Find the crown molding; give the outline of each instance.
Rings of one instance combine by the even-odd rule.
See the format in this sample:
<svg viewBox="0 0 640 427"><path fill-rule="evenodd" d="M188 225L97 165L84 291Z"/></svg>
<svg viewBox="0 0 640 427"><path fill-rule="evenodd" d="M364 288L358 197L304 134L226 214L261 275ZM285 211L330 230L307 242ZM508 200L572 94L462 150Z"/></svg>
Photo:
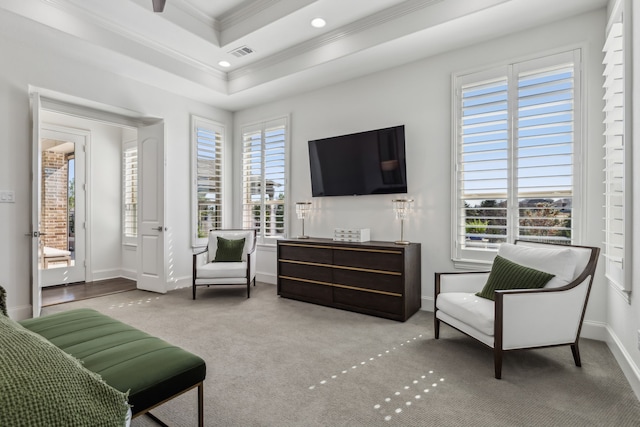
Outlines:
<svg viewBox="0 0 640 427"><path fill-rule="evenodd" d="M278 4L279 0L246 0L236 7L222 14L218 19L221 31L226 30L252 17L257 15Z"/></svg>
<svg viewBox="0 0 640 427"><path fill-rule="evenodd" d="M178 2L172 3L173 6L179 9L191 17L212 28L216 31L221 31L221 25L220 20L210 16L203 12L194 5L188 0L178 0Z"/></svg>
<svg viewBox="0 0 640 427"><path fill-rule="evenodd" d="M153 50L166 56L179 61L189 66L200 70L220 80L226 81L228 77L226 72L221 71L211 65L184 54L177 50L159 43L137 32L131 30L111 20L105 18L92 11L85 2L82 6L77 3L72 3L67 0L56 0L54 3L48 2L53 6L76 17L81 14L87 20L116 35L130 40L140 45Z"/></svg>
<svg viewBox="0 0 640 427"><path fill-rule="evenodd" d="M339 42L362 32L380 25L423 10L446 0L409 0L353 22L349 24L331 31L322 35L298 44L268 57L239 68L228 73L228 80L231 81L259 71L267 68L271 66L293 58L307 52L315 50L325 46Z"/></svg>

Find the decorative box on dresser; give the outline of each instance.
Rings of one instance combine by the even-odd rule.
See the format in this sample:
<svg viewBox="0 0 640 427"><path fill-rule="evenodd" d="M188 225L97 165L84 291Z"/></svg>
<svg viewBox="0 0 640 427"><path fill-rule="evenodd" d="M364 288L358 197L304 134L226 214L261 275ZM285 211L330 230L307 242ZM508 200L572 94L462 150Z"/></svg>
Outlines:
<svg viewBox="0 0 640 427"><path fill-rule="evenodd" d="M346 242L317 238L279 240L277 250L278 268L277 291L279 296L401 321L405 321L421 308L421 246L418 242L405 245L397 245L391 242L370 241L366 242Z"/></svg>

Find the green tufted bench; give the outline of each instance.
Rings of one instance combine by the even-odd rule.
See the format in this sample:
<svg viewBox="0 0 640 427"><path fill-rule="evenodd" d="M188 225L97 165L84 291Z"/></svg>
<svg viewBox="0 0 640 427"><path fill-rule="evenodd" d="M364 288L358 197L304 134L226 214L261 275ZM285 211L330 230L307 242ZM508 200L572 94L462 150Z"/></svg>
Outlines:
<svg viewBox="0 0 640 427"><path fill-rule="evenodd" d="M80 360L85 368L100 375L107 384L122 392L127 392L133 418L145 413L159 423L165 425L148 411L177 396L194 388L198 387L198 424L203 427L203 384L206 374L206 366L204 360L195 355L94 310L90 309L77 309L20 321L21 325L45 338L63 351Z"/></svg>

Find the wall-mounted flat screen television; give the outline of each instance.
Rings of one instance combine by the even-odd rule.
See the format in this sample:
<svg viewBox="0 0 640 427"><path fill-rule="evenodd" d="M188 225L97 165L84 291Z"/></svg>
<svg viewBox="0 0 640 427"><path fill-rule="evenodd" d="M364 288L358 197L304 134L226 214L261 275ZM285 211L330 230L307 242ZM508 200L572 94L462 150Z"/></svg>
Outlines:
<svg viewBox="0 0 640 427"><path fill-rule="evenodd" d="M331 196L407 193L407 185L404 125L308 141L312 192L313 197Z"/></svg>

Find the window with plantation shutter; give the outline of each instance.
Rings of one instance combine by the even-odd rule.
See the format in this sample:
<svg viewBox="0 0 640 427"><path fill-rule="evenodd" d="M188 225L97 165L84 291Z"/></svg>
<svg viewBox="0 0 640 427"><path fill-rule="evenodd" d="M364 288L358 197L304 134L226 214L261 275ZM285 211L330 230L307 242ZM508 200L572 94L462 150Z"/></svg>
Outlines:
<svg viewBox="0 0 640 427"><path fill-rule="evenodd" d="M579 123L580 96L579 89L580 50L570 52L505 66L483 72L454 76L455 133L456 141L454 146L455 172L454 180L455 196L453 202L455 210L453 259L461 261L490 261L501 243L518 239L570 244L576 239L576 222L579 218L576 200L579 190L579 162L575 161L581 139Z"/></svg>
<svg viewBox="0 0 640 427"><path fill-rule="evenodd" d="M270 239L281 237L285 235L286 189L285 183L286 177L285 171L287 131L287 118L282 118L243 127L242 132L242 180L243 228L257 228L260 242L268 243Z"/></svg>
<svg viewBox="0 0 640 427"><path fill-rule="evenodd" d="M624 264L628 259L627 252L630 245L627 239L632 235L630 205L628 201L630 190L628 186L630 173L627 172L631 162L627 160L630 154L625 142L629 140L630 130L625 127L631 121L626 119L625 98L625 38L622 14L618 13L615 20L609 28L603 51L605 55L603 63L605 67L604 73L605 129L604 159L605 185L604 227L605 235L604 247L605 265L605 274L610 283L620 290L628 293L631 289L631 267Z"/></svg>
<svg viewBox="0 0 640 427"><path fill-rule="evenodd" d="M123 243L128 244L137 244L137 177L138 167L137 144L134 140L134 142L125 144L123 152Z"/></svg>
<svg viewBox="0 0 640 427"><path fill-rule="evenodd" d="M193 241L194 246L203 246L207 244L208 232L213 229L222 229L222 211L223 207L222 192L223 177L222 172L222 156L224 136L224 126L203 118L192 116L193 164L194 184L194 205L193 210L195 214L194 223Z"/></svg>

